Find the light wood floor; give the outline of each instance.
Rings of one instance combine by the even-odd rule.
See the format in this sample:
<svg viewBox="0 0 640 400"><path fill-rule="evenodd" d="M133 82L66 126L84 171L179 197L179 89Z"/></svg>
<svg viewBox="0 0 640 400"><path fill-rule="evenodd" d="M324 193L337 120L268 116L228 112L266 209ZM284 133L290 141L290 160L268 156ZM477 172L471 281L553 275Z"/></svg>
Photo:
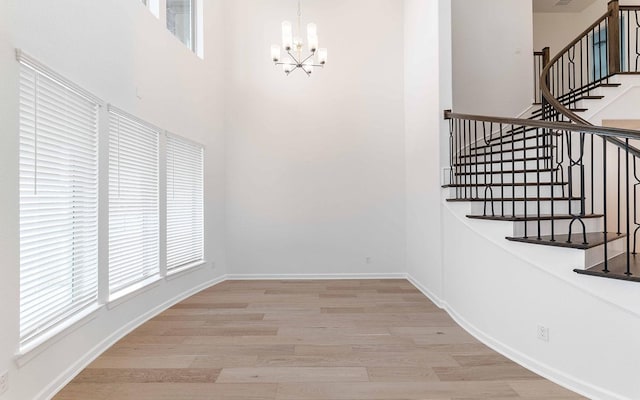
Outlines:
<svg viewBox="0 0 640 400"><path fill-rule="evenodd" d="M234 399L238 400L373 399L383 400L435 399L439 400L486 399L575 399L580 397L530 372L489 349L470 336L405 280L345 280L341 281L228 281L200 293L171 308L143 325L108 350L80 374L56 396L56 400L82 399L99 400L175 400Z"/></svg>

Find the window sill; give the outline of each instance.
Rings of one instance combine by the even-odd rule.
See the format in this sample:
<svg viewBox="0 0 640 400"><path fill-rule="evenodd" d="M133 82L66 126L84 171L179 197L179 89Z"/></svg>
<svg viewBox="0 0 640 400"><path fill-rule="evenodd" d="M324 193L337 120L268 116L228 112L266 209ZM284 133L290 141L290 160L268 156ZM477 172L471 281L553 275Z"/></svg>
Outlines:
<svg viewBox="0 0 640 400"><path fill-rule="evenodd" d="M14 360L18 367L22 367L39 355L52 345L72 333L92 320L96 318L98 311L102 309L103 305L95 304L81 311L76 315L52 329L46 334L31 342L20 349Z"/></svg>
<svg viewBox="0 0 640 400"><path fill-rule="evenodd" d="M158 286L162 280L162 278L156 275L155 275L137 283L110 296L109 301L107 304L107 308L111 310L115 308L137 296L145 292Z"/></svg>
<svg viewBox="0 0 640 400"><path fill-rule="evenodd" d="M203 260L200 260L174 269L167 272L167 276L164 278L168 281L175 279L187 273L192 272L199 269L207 264L207 261Z"/></svg>

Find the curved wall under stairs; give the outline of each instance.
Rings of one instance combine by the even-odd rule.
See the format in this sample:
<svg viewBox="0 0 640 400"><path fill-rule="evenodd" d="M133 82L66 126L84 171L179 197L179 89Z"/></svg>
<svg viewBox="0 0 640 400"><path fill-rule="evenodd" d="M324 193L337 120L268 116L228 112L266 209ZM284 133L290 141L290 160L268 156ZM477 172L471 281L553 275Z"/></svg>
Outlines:
<svg viewBox="0 0 640 400"><path fill-rule="evenodd" d="M516 243L504 240L514 228L512 222L473 220L466 217L471 209L470 203L447 203L443 198L441 209L444 243L442 299L434 299L453 316L455 320L486 344L524 366L564 386L592 399L640 399L640 382L637 378L640 370L640 294L637 283L595 278L575 274L570 266L580 260L580 250ZM549 341L543 341L536 336L540 325L549 328ZM543 393L531 393L542 398L549 397ZM430 288L426 285L421 288L428 293Z"/></svg>

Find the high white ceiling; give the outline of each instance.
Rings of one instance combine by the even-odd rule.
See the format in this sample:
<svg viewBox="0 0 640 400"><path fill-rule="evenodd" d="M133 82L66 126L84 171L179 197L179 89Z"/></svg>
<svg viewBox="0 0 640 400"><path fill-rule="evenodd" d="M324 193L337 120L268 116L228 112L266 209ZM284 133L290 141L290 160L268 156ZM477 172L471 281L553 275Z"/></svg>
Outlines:
<svg viewBox="0 0 640 400"><path fill-rule="evenodd" d="M550 12L567 13L578 12L582 11L595 2L597 0L533 0L533 12Z"/></svg>

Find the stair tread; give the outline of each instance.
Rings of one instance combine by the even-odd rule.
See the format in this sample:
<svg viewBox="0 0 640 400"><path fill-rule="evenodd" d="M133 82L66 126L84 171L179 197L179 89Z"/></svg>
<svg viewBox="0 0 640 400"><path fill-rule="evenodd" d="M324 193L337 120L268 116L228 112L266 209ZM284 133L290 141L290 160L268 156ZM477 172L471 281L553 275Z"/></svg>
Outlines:
<svg viewBox="0 0 640 400"><path fill-rule="evenodd" d="M626 275L627 267L627 253L623 253L608 260L607 265L609 272L604 272L604 262L585 270L579 269L575 269L573 270L579 274L602 277L614 279L633 281L640 282L640 256L632 254L629 254L629 261L631 275Z"/></svg>
<svg viewBox="0 0 640 400"><path fill-rule="evenodd" d="M509 215L501 216L497 215L495 216L467 215L467 218L474 219L504 221L516 222L537 221L539 220L544 221L555 219L553 220L567 220L572 219L577 217L572 215L566 214L554 214L553 217L549 214L542 214L538 217L537 215ZM586 214L580 218L589 219L599 218L603 217L603 214Z"/></svg>
<svg viewBox="0 0 640 400"><path fill-rule="evenodd" d="M521 197L517 197L515 198L477 198L462 198L460 199L456 198L446 199L446 201L451 202L466 202L464 201L473 202L480 202L478 201L487 202L514 202L512 201L520 202L527 201L531 202L542 201L552 201L550 200L559 201L567 201L571 200L578 201L583 199L575 197L572 198L566 197L540 197L542 198L534 197L529 197L525 198Z"/></svg>
<svg viewBox="0 0 640 400"><path fill-rule="evenodd" d="M539 183L535 182L526 182L528 183L520 182L514 183L468 183L450 184L442 185L442 188L449 188L480 187L513 187L511 186L520 187L526 186L533 187L537 187ZM540 186L561 186L568 185L568 182L540 182Z"/></svg>
<svg viewBox="0 0 640 400"><path fill-rule="evenodd" d="M531 236L527 238L517 237L506 237L507 240L517 242L541 245L579 249L585 250L605 243L604 233L600 232L596 233L592 232L587 234L587 244L583 243L583 237L582 232L576 232L572 234L571 243L567 242L569 234L555 234L555 241L552 241L550 235L541 236L540 240L536 236ZM607 243L623 237L626 235L608 232L607 235Z"/></svg>

